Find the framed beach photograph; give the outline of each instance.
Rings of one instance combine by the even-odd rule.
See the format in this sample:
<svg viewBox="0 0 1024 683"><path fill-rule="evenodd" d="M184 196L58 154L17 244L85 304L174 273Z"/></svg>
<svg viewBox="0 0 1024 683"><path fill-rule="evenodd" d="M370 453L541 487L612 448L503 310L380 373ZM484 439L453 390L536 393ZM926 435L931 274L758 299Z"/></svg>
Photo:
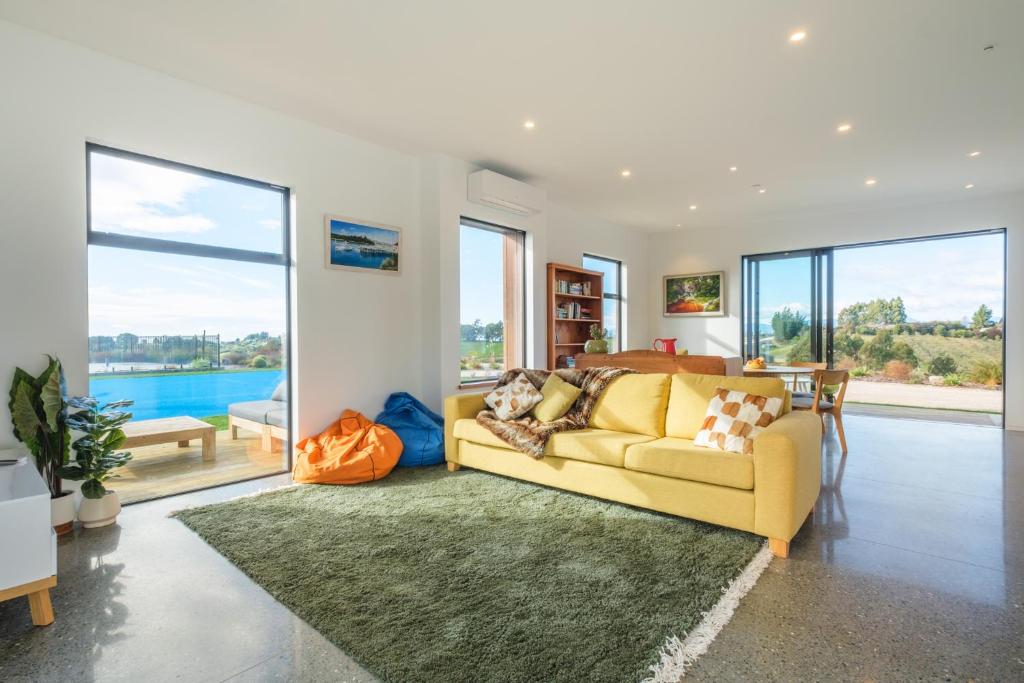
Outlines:
<svg viewBox="0 0 1024 683"><path fill-rule="evenodd" d="M724 270L692 274L663 276L663 317L707 317L724 316Z"/></svg>
<svg viewBox="0 0 1024 683"><path fill-rule="evenodd" d="M401 228L333 215L325 215L326 266L332 268L361 271L370 271L388 274L399 274L401 265Z"/></svg>

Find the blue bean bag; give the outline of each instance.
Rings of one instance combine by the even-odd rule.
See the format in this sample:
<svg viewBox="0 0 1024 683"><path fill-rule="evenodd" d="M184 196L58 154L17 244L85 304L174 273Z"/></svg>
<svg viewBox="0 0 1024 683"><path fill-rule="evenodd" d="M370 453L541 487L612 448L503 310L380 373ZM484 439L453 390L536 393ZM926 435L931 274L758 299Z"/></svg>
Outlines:
<svg viewBox="0 0 1024 683"><path fill-rule="evenodd" d="M415 467L441 464L444 460L444 419L432 411L426 406L408 393L397 392L391 394L386 401L384 409L376 418L375 422L387 426L396 433L405 447L396 466L403 467Z"/></svg>

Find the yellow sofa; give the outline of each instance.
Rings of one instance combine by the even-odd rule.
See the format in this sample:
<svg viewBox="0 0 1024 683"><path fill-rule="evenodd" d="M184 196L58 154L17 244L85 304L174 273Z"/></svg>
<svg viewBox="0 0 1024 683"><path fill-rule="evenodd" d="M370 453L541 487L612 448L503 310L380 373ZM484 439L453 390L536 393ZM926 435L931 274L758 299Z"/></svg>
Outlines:
<svg viewBox="0 0 1024 683"><path fill-rule="evenodd" d="M790 395L781 379L687 374L630 374L615 379L596 403L588 429L552 435L541 460L513 450L474 420L477 413L485 408L483 394L462 394L449 397L445 403L445 446L448 468L453 471L463 466L767 536L776 556L787 557L789 544L811 512L819 492L821 424L816 414L790 410ZM743 455L694 446L692 441L702 423L709 400L718 386L784 399L783 414L754 440L754 455Z"/></svg>

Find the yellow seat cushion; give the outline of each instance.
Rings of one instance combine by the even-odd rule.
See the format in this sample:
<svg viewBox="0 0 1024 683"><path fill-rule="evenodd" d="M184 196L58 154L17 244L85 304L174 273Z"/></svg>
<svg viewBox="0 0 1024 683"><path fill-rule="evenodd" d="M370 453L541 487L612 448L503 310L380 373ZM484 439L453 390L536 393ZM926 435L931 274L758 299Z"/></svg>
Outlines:
<svg viewBox="0 0 1024 683"><path fill-rule="evenodd" d="M665 436L665 416L669 398L670 375L659 373L621 375L612 381L598 399L590 419L590 426L594 428L659 437Z"/></svg>
<svg viewBox="0 0 1024 683"><path fill-rule="evenodd" d="M545 455L623 468L627 447L654 440L650 436L593 429L554 433L546 444ZM454 437L482 445L498 447L515 451L512 447L500 439L473 419L461 419L454 422Z"/></svg>
<svg viewBox="0 0 1024 683"><path fill-rule="evenodd" d="M540 391L543 396L543 400L533 408L533 414L535 418L543 422L550 422L561 418L572 406L582 392L581 389L563 380L558 376L552 373L545 382Z"/></svg>
<svg viewBox="0 0 1024 683"><path fill-rule="evenodd" d="M693 439L701 428L705 418L709 403L717 387L745 392L770 398L776 397L784 399L780 416L791 410L789 394L782 379L771 377L747 377L689 374L676 374L671 377L671 388L665 424L664 435L682 439Z"/></svg>
<svg viewBox="0 0 1024 683"><path fill-rule="evenodd" d="M645 443L632 446L626 450L625 465L627 469L670 477L752 491L754 482L754 461L752 456L695 446L692 440L667 437Z"/></svg>

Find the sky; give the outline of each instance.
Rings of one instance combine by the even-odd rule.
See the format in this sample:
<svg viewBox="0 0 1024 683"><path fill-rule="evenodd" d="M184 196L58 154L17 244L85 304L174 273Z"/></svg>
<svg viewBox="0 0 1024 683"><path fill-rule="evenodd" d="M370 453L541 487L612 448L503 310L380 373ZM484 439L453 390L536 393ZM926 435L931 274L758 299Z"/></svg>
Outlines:
<svg viewBox="0 0 1024 683"><path fill-rule="evenodd" d="M501 321L504 315L503 292L503 235L492 231L462 226L460 230L460 324L472 324L477 318L485 324Z"/></svg>
<svg viewBox="0 0 1024 683"><path fill-rule="evenodd" d="M1000 233L955 238L838 249L834 253L834 282L835 314L850 304L880 298L889 299L899 296L903 298L909 321L968 320L981 303L990 306L995 320L1001 319L1004 311L1003 288L1004 240ZM773 313L786 307L809 315L810 259L800 258L761 262L760 321L769 324Z"/></svg>
<svg viewBox="0 0 1024 683"><path fill-rule="evenodd" d="M263 331L276 335L286 332L285 292L286 270L280 266L93 246L89 246L89 335L116 335L126 331L138 335L219 334L224 341ZM93 152L91 159L91 205L93 230L163 239L278 253L282 252L284 207L278 192Z"/></svg>

